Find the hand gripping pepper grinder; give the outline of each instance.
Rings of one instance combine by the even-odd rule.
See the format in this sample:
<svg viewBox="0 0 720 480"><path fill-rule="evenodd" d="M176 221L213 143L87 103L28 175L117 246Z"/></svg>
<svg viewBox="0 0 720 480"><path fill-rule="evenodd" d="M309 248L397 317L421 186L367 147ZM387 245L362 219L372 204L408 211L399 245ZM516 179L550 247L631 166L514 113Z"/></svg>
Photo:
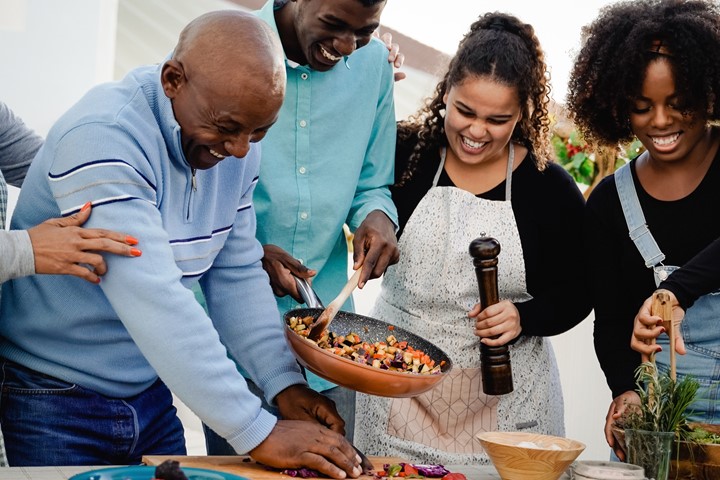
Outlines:
<svg viewBox="0 0 720 480"><path fill-rule="evenodd" d="M498 256L500 252L500 244L496 239L489 237L481 237L472 241L469 248L469 252L472 257L478 282L481 304L483 310L489 306L498 303L498 283L497 270ZM507 345L499 346L489 346L481 344L480 349L483 392L488 395L503 395L513 391L513 384L509 350Z"/></svg>

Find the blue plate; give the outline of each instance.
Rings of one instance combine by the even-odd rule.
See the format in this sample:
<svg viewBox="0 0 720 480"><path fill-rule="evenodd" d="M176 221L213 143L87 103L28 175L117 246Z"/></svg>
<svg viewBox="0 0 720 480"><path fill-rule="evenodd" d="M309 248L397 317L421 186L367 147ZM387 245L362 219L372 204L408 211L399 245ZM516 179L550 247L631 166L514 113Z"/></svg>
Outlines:
<svg viewBox="0 0 720 480"><path fill-rule="evenodd" d="M154 476L156 466L131 466L127 467L115 467L93 470L72 476L69 480L151 480ZM238 476L233 474L204 469L185 467L180 467L189 480L250 480L245 477Z"/></svg>

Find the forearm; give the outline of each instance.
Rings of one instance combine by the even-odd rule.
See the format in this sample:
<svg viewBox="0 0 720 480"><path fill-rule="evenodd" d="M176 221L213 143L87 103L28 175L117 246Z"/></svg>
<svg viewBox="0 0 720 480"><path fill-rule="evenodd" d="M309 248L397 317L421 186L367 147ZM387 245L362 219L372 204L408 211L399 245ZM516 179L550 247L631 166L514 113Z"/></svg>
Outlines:
<svg viewBox="0 0 720 480"><path fill-rule="evenodd" d="M566 332L577 325L588 316L591 310L590 303L584 288L575 288L575 285L568 284L566 285L558 285L556 293L544 293L526 302L514 303L520 314L523 336L553 336Z"/></svg>
<svg viewBox="0 0 720 480"><path fill-rule="evenodd" d="M716 239L681 268L670 275L659 287L669 290L674 293L681 307L686 310L691 307L698 298L720 288L720 239Z"/></svg>
<svg viewBox="0 0 720 480"><path fill-rule="evenodd" d="M26 126L20 118L15 115L4 103L0 102L0 169L9 184L20 187L31 162L43 142L42 138Z"/></svg>
<svg viewBox="0 0 720 480"><path fill-rule="evenodd" d="M31 241L27 231L23 230L9 231L0 230L0 283L14 278L31 275L35 273L35 269L34 258Z"/></svg>

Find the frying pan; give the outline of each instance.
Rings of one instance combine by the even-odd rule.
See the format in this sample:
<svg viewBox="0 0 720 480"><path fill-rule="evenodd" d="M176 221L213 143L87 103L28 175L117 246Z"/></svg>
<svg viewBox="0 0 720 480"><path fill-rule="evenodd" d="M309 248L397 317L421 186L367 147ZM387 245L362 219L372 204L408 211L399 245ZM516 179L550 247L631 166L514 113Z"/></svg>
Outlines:
<svg viewBox="0 0 720 480"><path fill-rule="evenodd" d="M288 325L290 318L311 316L314 320L324 311L322 304L312 288L302 279L298 279L298 289L310 308L300 308L287 311L284 315L286 338L299 363L318 376L334 383L362 393L387 397L413 397L431 389L446 378L453 365L451 360L445 352L430 342L417 335L398 327L389 328L392 324L369 317L340 310L332 323L331 330L342 335L352 332L357 333L363 341L371 343L378 341L386 341L386 337L392 334L400 341L407 341L409 346L423 351L438 363L445 361L439 374L419 374L384 370L350 360L325 350L294 332Z"/></svg>

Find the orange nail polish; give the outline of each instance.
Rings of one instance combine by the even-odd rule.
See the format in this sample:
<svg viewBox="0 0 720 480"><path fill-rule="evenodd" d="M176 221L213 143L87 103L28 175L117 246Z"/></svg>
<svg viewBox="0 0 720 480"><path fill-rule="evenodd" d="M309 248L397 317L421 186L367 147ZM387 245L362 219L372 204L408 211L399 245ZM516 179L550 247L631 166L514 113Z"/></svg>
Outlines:
<svg viewBox="0 0 720 480"><path fill-rule="evenodd" d="M129 235L127 235L125 239L125 242L130 245L136 245L140 242L134 237Z"/></svg>
<svg viewBox="0 0 720 480"><path fill-rule="evenodd" d="M136 248L131 248L130 250L130 254L135 257L138 257L142 255L142 251Z"/></svg>
<svg viewBox="0 0 720 480"><path fill-rule="evenodd" d="M91 202L86 202L81 209L81 212L84 212L90 208L92 204Z"/></svg>

